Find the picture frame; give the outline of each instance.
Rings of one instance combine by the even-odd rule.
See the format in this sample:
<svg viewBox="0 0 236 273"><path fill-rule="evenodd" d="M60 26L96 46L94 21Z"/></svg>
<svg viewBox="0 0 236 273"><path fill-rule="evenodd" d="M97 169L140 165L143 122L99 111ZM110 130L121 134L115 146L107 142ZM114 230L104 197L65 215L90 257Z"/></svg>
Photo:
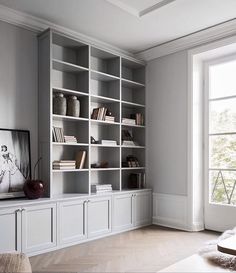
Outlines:
<svg viewBox="0 0 236 273"><path fill-rule="evenodd" d="M26 180L31 179L31 166L30 133L28 130L6 129L0 128L0 200L13 198L17 198L24 197L23 187Z"/></svg>

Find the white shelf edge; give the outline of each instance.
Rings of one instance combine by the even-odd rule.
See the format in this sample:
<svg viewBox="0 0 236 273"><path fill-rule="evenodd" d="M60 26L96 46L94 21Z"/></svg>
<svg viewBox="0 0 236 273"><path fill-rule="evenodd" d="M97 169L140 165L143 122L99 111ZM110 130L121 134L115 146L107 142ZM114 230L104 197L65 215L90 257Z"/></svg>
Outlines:
<svg viewBox="0 0 236 273"><path fill-rule="evenodd" d="M78 117L66 116L53 114L53 118L58 119L64 119L76 121L89 121L89 119L87 118Z"/></svg>
<svg viewBox="0 0 236 273"><path fill-rule="evenodd" d="M145 87L145 84L144 84L130 80L123 78L121 78L121 81L124 82L129 83L127 84L133 85L139 87Z"/></svg>
<svg viewBox="0 0 236 273"><path fill-rule="evenodd" d="M144 167L123 167L120 169L125 170L143 170L146 168Z"/></svg>
<svg viewBox="0 0 236 273"><path fill-rule="evenodd" d="M120 102L124 105L127 105L139 107L145 108L146 106L144 104L140 104L126 101L121 100L123 101Z"/></svg>
<svg viewBox="0 0 236 273"><path fill-rule="evenodd" d="M90 171L94 171L92 172L97 171L111 171L120 170L120 168L90 168Z"/></svg>
<svg viewBox="0 0 236 273"><path fill-rule="evenodd" d="M113 122L100 120L90 119L91 122L96 123L106 124L111 125L109 124L114 125L120 125L120 123L118 122Z"/></svg>
<svg viewBox="0 0 236 273"><path fill-rule="evenodd" d="M121 123L122 126L127 127L134 127L141 128L145 128L145 126L141 125L135 125L129 124Z"/></svg>
<svg viewBox="0 0 236 273"><path fill-rule="evenodd" d="M146 147L144 146L139 146L125 145L121 145L121 148L128 148L141 149L146 149Z"/></svg>
<svg viewBox="0 0 236 273"><path fill-rule="evenodd" d="M89 144L83 143L74 143L60 142L52 142L53 145L58 146L89 146Z"/></svg>
<svg viewBox="0 0 236 273"><path fill-rule="evenodd" d="M84 96L88 97L90 95L87 93L78 91L70 89L64 88L54 86L52 87L53 91L59 91L65 93L72 94L80 96Z"/></svg>
<svg viewBox="0 0 236 273"><path fill-rule="evenodd" d="M120 145L110 145L96 144L90 144L91 147L102 147L115 148L120 148Z"/></svg>
<svg viewBox="0 0 236 273"><path fill-rule="evenodd" d="M114 80L120 80L120 77L116 76L110 74L95 70L91 69L90 68L91 73L93 73L106 77L108 77Z"/></svg>
<svg viewBox="0 0 236 273"><path fill-rule="evenodd" d="M57 59L53 58L52 61L53 62L63 65L70 67L76 70L76 68L78 72L89 71L89 68L88 68L81 66L71 63Z"/></svg>
<svg viewBox="0 0 236 273"><path fill-rule="evenodd" d="M114 102L118 102L119 104L120 100L118 99L116 99L108 97L96 95L91 94L90 96L91 98L104 100Z"/></svg>
<svg viewBox="0 0 236 273"><path fill-rule="evenodd" d="M54 173L58 173L67 172L65 173L72 172L86 172L90 170L88 169L78 169L64 170L58 170L52 169L53 174Z"/></svg>

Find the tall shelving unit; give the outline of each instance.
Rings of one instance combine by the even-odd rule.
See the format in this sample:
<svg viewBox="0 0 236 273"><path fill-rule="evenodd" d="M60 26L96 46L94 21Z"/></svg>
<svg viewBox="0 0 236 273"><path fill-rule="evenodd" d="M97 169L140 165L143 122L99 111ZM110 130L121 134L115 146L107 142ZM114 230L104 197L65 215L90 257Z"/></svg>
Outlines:
<svg viewBox="0 0 236 273"><path fill-rule="evenodd" d="M122 118L129 118L130 114L141 113L145 116L145 64L140 61L129 58L125 58L84 43L51 30L47 30L39 36L39 150L43 160L41 173L45 175L41 178L48 183L46 196L51 197L72 194L91 195L91 184L97 183L102 184L111 183L114 191L122 191L127 189L127 182L130 173L137 172L145 173L145 126L122 124ZM82 115L78 118L53 114L53 94L58 92L66 95L76 95L80 101ZM86 150L87 156L84 169L68 170L53 170L52 161L57 160L73 160L78 150ZM75 135L79 142L74 144L52 142L52 126L62 127L66 135ZM98 107L105 107L109 109L115 118L115 122L110 122L91 119L92 110ZM122 146L122 131L125 129L131 130L134 139L140 145L134 146ZM122 163L128 155L135 155L138 159L141 167L122 167ZM107 146L99 144L91 144L90 137L92 136L96 139L117 140L117 146ZM109 161L109 168L91 168L91 164L103 161Z"/></svg>

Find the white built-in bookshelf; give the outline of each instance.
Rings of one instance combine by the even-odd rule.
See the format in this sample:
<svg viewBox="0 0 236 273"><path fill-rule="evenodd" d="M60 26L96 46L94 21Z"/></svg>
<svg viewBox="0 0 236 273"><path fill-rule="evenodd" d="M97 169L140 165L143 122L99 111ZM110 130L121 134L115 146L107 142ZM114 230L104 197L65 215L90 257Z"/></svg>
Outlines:
<svg viewBox="0 0 236 273"><path fill-rule="evenodd" d="M39 36L39 150L42 157L42 179L48 183L46 196L51 197L66 194L91 194L90 188L92 184L112 184L113 191L122 191L127 189L127 183L130 173L145 173L145 66L142 62L129 57L125 58L84 43L51 30L47 30ZM54 93L62 93L66 96L74 95L79 98L81 110L80 117L76 117L57 115L53 114L53 97ZM86 151L86 161L83 169L67 170L53 170L53 162L57 160L72 160L76 158L76 153L81 150ZM64 134L76 136L78 143L54 142L52 131L54 126L63 128ZM115 118L115 122L92 119L93 108L106 107ZM141 113L144 118L144 125L128 124L123 124L121 120L137 113ZM122 145L122 141L124 130L132 135L136 145ZM115 140L118 144L113 146L91 143L91 136L96 140ZM139 166L129 167L123 164L131 154L138 159ZM92 168L90 165L106 161L110 164L105 168Z"/></svg>

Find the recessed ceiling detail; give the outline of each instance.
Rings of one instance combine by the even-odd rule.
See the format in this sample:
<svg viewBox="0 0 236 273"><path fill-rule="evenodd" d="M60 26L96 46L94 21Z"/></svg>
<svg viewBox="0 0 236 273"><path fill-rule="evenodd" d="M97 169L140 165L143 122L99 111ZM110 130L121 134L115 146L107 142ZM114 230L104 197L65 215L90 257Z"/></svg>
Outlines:
<svg viewBox="0 0 236 273"><path fill-rule="evenodd" d="M137 17L141 17L150 13L156 10L173 2L177 0L144 0L146 1L138 0L107 0L107 1L130 14L135 16Z"/></svg>

